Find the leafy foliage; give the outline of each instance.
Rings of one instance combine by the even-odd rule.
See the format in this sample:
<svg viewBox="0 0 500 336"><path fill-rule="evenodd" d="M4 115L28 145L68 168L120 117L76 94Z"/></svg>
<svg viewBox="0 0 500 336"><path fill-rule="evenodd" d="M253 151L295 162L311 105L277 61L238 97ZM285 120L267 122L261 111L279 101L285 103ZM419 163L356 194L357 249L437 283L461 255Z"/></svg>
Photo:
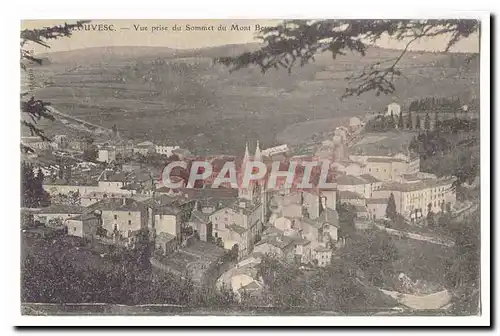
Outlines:
<svg viewBox="0 0 500 336"><path fill-rule="evenodd" d="M169 273L158 274L153 271L144 257L144 251L140 250L133 251L120 251L116 253L113 262L110 267L103 268L87 266L64 257L64 253L58 253L47 251L43 253L27 253L23 258L21 265L22 274L21 283L21 302L66 303L81 302L125 304L129 305L146 304L175 304L200 307L225 307L235 303L233 293L227 292L220 294L213 288L197 288L189 278L183 279Z"/></svg>
<svg viewBox="0 0 500 336"><path fill-rule="evenodd" d="M368 132L387 132L391 131L395 129L395 125L394 118L392 115L388 116L382 115L377 115L377 116L371 119L366 123L365 127L365 131Z"/></svg>
<svg viewBox="0 0 500 336"><path fill-rule="evenodd" d="M448 223L455 242L455 251L454 258L449 260L446 272L447 283L447 287L451 289L454 294L454 312L458 314L462 314L469 315L479 313L479 299L480 269L480 217L477 212L462 222Z"/></svg>
<svg viewBox="0 0 500 336"><path fill-rule="evenodd" d="M41 29L26 29L21 31L20 36L20 63L21 67L25 72L27 69L27 62L32 62L38 64L42 64L42 59L35 56L27 49L28 45L34 43L50 49L50 47L47 41L64 37L70 37L73 30L83 26L87 21L78 21L74 24L69 24L59 25L52 27L45 27ZM22 92L20 104L21 108L21 125L29 130L31 135L40 137L43 141L51 141L46 137L44 132L37 124L40 119L45 118L51 120L55 120L49 109L50 103L48 102L36 99L32 96L28 98L29 92ZM30 152L33 150L27 146L21 144L21 149L26 152Z"/></svg>
<svg viewBox="0 0 500 336"><path fill-rule="evenodd" d="M397 212L396 207L395 198L393 193L391 193L389 198L386 210L386 216L392 220L394 221L396 220Z"/></svg>
<svg viewBox="0 0 500 336"><path fill-rule="evenodd" d="M295 65L303 66L314 61L316 55L322 53L330 53L333 59L350 51L364 56L369 45L378 41L382 36L387 35L393 39L407 42L406 46L398 57L382 62L377 62L366 67L361 74L353 75L347 78L352 85L346 89L343 99L350 96L358 96L364 93L374 91L376 95L393 93L395 90L394 79L403 75L397 66L407 51L410 45L419 39L440 36L450 37L444 51L450 50L458 41L479 31L479 22L474 20L286 20L282 23L273 27L267 27L259 32L258 37L263 44L257 51L247 52L235 57L220 57L214 61L226 65L232 72L255 64L264 73L272 69L287 69L290 73Z"/></svg>
<svg viewBox="0 0 500 336"><path fill-rule="evenodd" d="M411 111L428 111L432 110L449 111L455 111L463 106L463 101L462 103L459 97L446 98L448 97L424 97L426 98L417 99L410 102L409 109Z"/></svg>
<svg viewBox="0 0 500 336"><path fill-rule="evenodd" d="M354 234L355 230L355 225L354 221L356 217L356 211L355 206L349 203L342 203L338 200L336 207L339 216L339 220L340 228L338 233L340 237L348 237Z"/></svg>
<svg viewBox="0 0 500 336"><path fill-rule="evenodd" d="M369 307L394 306L395 302L389 302L382 295L377 297L374 291L367 290L364 284L357 279L357 266L345 261L340 260L324 268L317 268L312 271L303 272L294 265L285 263L268 255L263 258L258 270L258 276L262 276L265 286L264 293L261 297L261 304L269 304L276 307L290 308L295 307L302 307L306 309L314 309L333 310L343 313L355 312Z"/></svg>
<svg viewBox="0 0 500 336"><path fill-rule="evenodd" d="M438 123L433 131L428 131L420 134L411 141L410 146L410 150L418 153L421 159L421 170L433 173L439 176L457 176L456 187L466 182L471 183L479 173L480 161L478 142L477 121L471 120L463 120L455 118L441 122Z"/></svg>
<svg viewBox="0 0 500 336"><path fill-rule="evenodd" d="M384 275L391 275L394 271L393 264L399 257L392 237L386 234L375 231L366 231L368 232L358 234L349 241L344 250L344 259L353 262L365 273L367 280L375 284L379 284Z"/></svg>
<svg viewBox="0 0 500 336"><path fill-rule="evenodd" d="M40 168L35 176L32 165L26 162L22 162L21 167L21 207L45 207L50 205L50 198L47 192L43 188L44 175Z"/></svg>

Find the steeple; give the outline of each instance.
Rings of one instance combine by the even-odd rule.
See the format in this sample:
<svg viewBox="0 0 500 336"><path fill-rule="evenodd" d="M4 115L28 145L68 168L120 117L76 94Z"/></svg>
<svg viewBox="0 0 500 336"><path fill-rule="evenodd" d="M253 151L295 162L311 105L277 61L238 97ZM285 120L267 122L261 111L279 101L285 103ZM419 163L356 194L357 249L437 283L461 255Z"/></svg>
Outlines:
<svg viewBox="0 0 500 336"><path fill-rule="evenodd" d="M244 162L248 162L247 161L249 158L249 152L248 143L247 141L245 148L245 152L243 160Z"/></svg>
<svg viewBox="0 0 500 336"><path fill-rule="evenodd" d="M257 140L256 150L255 153L254 160L257 161L261 161L261 156L262 158L261 151L259 141Z"/></svg>

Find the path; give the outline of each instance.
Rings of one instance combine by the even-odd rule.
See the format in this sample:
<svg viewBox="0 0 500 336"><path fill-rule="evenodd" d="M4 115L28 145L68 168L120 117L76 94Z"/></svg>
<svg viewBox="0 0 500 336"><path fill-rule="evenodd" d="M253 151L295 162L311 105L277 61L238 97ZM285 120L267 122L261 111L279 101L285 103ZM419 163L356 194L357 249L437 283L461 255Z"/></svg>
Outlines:
<svg viewBox="0 0 500 336"><path fill-rule="evenodd" d="M390 296L395 299L401 304L409 308L417 310L430 310L441 309L447 306L450 302L452 298L451 294L446 290L445 290L427 295L419 296L410 294L406 294L395 291L390 291L382 289L378 289L383 293Z"/></svg>
<svg viewBox="0 0 500 336"><path fill-rule="evenodd" d="M400 237L428 242L434 244L440 245L448 247L452 247L455 245L453 241L436 237L409 232L405 231L401 231L384 227L385 226L378 224L374 224L377 228L388 233L388 234Z"/></svg>

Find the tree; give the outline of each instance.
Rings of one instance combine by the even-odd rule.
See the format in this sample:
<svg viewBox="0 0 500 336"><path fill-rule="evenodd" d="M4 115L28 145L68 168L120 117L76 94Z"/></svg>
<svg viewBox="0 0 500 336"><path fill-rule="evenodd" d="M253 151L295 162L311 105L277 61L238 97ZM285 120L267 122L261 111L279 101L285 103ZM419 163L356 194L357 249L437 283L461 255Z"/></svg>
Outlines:
<svg viewBox="0 0 500 336"><path fill-rule="evenodd" d="M37 175L34 174L32 165L28 163L23 161L21 164L21 207L45 207L50 205L50 197L43 187L44 173L39 168Z"/></svg>
<svg viewBox="0 0 500 336"><path fill-rule="evenodd" d="M428 111L425 116L424 125L424 129L427 131L431 130L430 129L430 117Z"/></svg>
<svg viewBox="0 0 500 336"><path fill-rule="evenodd" d="M355 235L345 247L342 257L345 261L352 261L364 272L367 279L375 284L380 284L384 275L391 275L394 271L393 263L399 258L392 236L375 230L371 230L360 234Z"/></svg>
<svg viewBox="0 0 500 336"><path fill-rule="evenodd" d="M476 212L462 222L458 222L450 224L455 243L454 249L455 254L448 262L446 272L447 288L453 293L453 310L458 315L474 315L478 313L479 305L480 267L480 220L479 213Z"/></svg>
<svg viewBox="0 0 500 336"><path fill-rule="evenodd" d="M397 212L396 207L395 198L393 193L391 193L389 198L386 210L386 216L392 220L393 221L395 221L397 216Z"/></svg>
<svg viewBox="0 0 500 336"><path fill-rule="evenodd" d="M231 260L235 261L238 260L239 254L239 248L238 244L236 244L231 248L230 255Z"/></svg>
<svg viewBox="0 0 500 336"><path fill-rule="evenodd" d="M405 129L404 128L404 123L403 119L404 119L403 113L400 113L399 117L398 118L398 128L401 130Z"/></svg>
<svg viewBox="0 0 500 336"><path fill-rule="evenodd" d="M25 29L20 32L20 64L23 71L27 71L30 64L42 64L42 59L35 56L26 48L31 44L36 44L50 49L50 47L47 41L64 37L70 37L73 31L81 27L91 21L77 21L77 23L60 25L38 29ZM54 117L49 108L51 103L37 99L28 92L22 92L20 104L21 108L21 125L29 130L32 136L37 136L46 141L50 141L42 129L38 126L38 122L43 118L45 119L54 120ZM29 147L21 144L21 148L25 153L34 151Z"/></svg>
<svg viewBox="0 0 500 336"><path fill-rule="evenodd" d="M411 110L408 114L407 122L406 125L407 129L413 129L412 115Z"/></svg>
<svg viewBox="0 0 500 336"><path fill-rule="evenodd" d="M439 115L436 109L434 116L435 126L434 128L438 131L440 130L440 126L442 126L440 124Z"/></svg>
<svg viewBox="0 0 500 336"><path fill-rule="evenodd" d="M435 217L433 212L432 211L432 205L430 202L427 206L427 225L432 227L435 226Z"/></svg>
<svg viewBox="0 0 500 336"><path fill-rule="evenodd" d="M418 130L422 129L421 128L421 119L419 114L417 114L416 120L416 124L415 128Z"/></svg>
<svg viewBox="0 0 500 336"><path fill-rule="evenodd" d="M339 233L339 237L346 238L350 237L355 231L355 223L354 221L356 217L356 210L354 205L347 203L342 203L338 200L336 207L339 217L339 222L340 226Z"/></svg>
<svg viewBox="0 0 500 336"><path fill-rule="evenodd" d="M264 73L272 69L285 69L291 72L294 67L298 65L303 66L314 61L317 54L324 53L330 53L333 59L350 51L364 56L369 46L377 42L384 36L406 42L406 46L397 58L377 62L365 67L361 74L356 74L348 77L352 86L347 88L342 98L353 96L358 96L364 93L374 91L376 95L393 93L395 90L394 79L403 75L398 66L411 44L423 38L433 38L438 36L448 38L444 51L449 51L458 41L479 31L480 22L476 20L407 20L287 20L273 27L266 27L257 34L263 45L256 50L235 56L215 58L215 62L227 65L232 72L255 64Z"/></svg>
<svg viewBox="0 0 500 336"><path fill-rule="evenodd" d="M444 52L447 52L461 40L480 32L480 21L452 19L448 20L405 20L286 20L276 26L263 28L256 36L262 41L261 48L235 56L214 58L214 62L227 66L231 72L251 66L257 66L264 74L272 69L286 69L290 74L295 66L304 66L314 61L316 56L323 53L330 54L333 59L349 52L357 53L364 57L369 46L374 44L383 37L405 42L406 46L396 58L380 61L369 64L359 73L348 76L348 87L340 98L344 99L353 96L359 96L365 93L374 92L377 96L381 94L392 94L396 89L393 81L404 74L398 66L413 43L422 39L439 37L444 39ZM410 104L410 110L418 111L424 109L424 105L431 106L436 99L427 98ZM465 58L466 66L478 54L473 54ZM421 124L418 114L416 128L420 131ZM476 134L475 138L477 143L479 138Z"/></svg>
<svg viewBox="0 0 500 336"><path fill-rule="evenodd" d="M98 157L98 151L97 147L93 145L90 145L86 147L83 153L82 158L85 161L92 162L96 162L96 161Z"/></svg>

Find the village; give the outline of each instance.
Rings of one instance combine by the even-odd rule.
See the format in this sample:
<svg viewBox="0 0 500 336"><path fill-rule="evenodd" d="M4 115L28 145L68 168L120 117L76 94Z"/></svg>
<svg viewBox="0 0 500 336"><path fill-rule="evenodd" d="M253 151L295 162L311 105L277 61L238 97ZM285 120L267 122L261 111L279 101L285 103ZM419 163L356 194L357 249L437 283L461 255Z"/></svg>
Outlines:
<svg viewBox="0 0 500 336"><path fill-rule="evenodd" d="M138 249L145 244L151 247L149 262L159 272L165 271L190 279L198 286L214 286L221 290L228 288L239 297L261 291L266 284L256 270L264 258L271 256L305 270L325 268L341 257L354 231L378 230L387 234L451 247L454 243L440 233L434 218L446 214L452 216L473 209L478 205L456 199L455 176L443 176L421 171L420 156L409 148L413 134L425 128L414 118L408 117L414 133L402 132L396 124L394 131L381 133L367 131L366 126L372 119L389 117L403 120L405 113L399 104L394 102L380 115L363 120L357 117L350 118L348 124L333 128L329 137L315 144L310 154L294 154L294 149L285 144L261 149L258 139L250 139L241 156L217 155L207 158L213 167L221 167L229 160L241 165L250 160L267 163L280 161L286 171L290 162L303 162L312 157L329 165L328 176L336 187L322 188L313 182L313 188L293 189L284 184L270 190L258 182L243 188L205 188L202 184L189 189L183 171L173 172L173 178L183 186L174 190L163 183L162 170L167 163L178 160L190 161L196 157L188 150L171 143L136 142L121 138L116 129L98 139L72 138L66 135L56 135L51 143L35 137L23 137L22 144L34 150L22 156L33 173L33 178L39 178L48 202L28 204L22 208L23 234L28 239L77 239L79 246L92 252L96 258L106 258L115 251ZM450 297L444 294L434 301L436 310L446 305ZM464 106L460 111L460 118L474 118ZM407 285L413 281L401 273L399 280ZM349 211L353 220L347 225L342 220ZM426 127L432 129L436 121L432 121Z"/></svg>

